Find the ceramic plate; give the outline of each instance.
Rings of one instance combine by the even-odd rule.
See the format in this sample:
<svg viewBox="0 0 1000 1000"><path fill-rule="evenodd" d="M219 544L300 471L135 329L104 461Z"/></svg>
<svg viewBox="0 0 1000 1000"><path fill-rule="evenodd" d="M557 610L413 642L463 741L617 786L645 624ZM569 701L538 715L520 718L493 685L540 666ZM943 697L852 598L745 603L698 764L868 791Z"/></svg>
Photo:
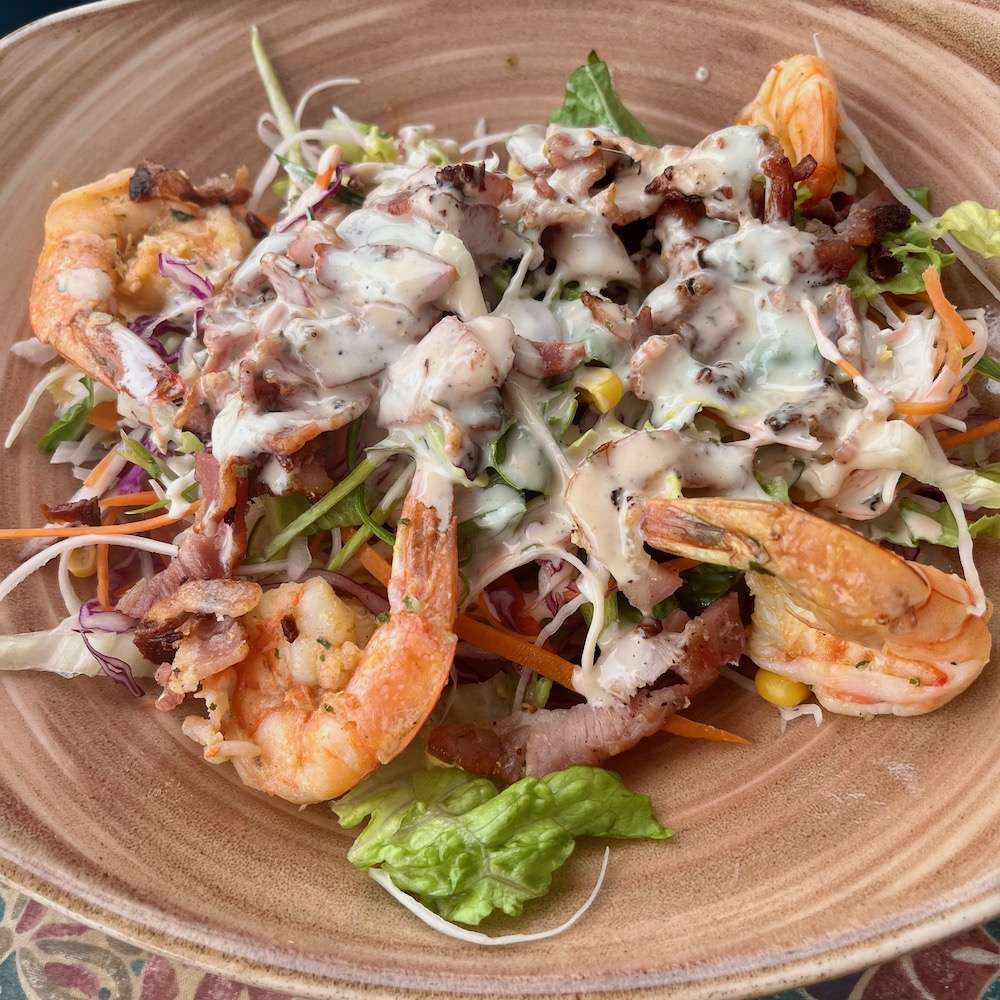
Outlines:
<svg viewBox="0 0 1000 1000"><path fill-rule="evenodd" d="M602 992L618 996L742 997L867 966L1000 913L1000 759L995 750L1000 680L994 665L968 694L935 715L913 719L799 721L782 734L776 713L722 681L691 714L748 736L751 748L665 738L617 762L630 785L653 796L660 817L680 831L672 842L614 845L604 890L580 924L558 939L492 951L440 939L345 862L349 839L322 807L299 811L246 791L227 767L209 767L179 731L180 717L159 713L108 682L27 674L0 677L0 876L117 935L199 965L299 995L386 996L404 991L504 995ZM1000 13L968 3L768 3L751 12L742 0L625 0L613 5L583 0L494 4L436 0L265 2L159 0L88 6L25 29L0 43L0 295L5 345L28 336L27 293L46 206L56 192L146 158L184 167L195 179L265 158L254 129L265 103L249 51L250 24L257 23L291 95L329 76L359 76L364 84L335 95L356 117L394 127L406 122L437 122L445 133L465 137L482 115L492 131L543 118L560 102L564 79L596 46L632 109L662 140L688 143L729 122L776 59L812 47L814 32L837 71L847 107L902 181L930 184L939 206L970 196L996 205L1000 130ZM39 500L62 498L66 486L41 462L34 444L48 416L40 413L3 461L0 521L7 526L35 523ZM586 897L598 873L600 846L579 847L548 898L532 905L517 929L536 930L561 921ZM56 592L34 578L0 606L6 631L46 626L60 617ZM2 423L18 411L35 371L3 351ZM16 544L2 543L2 569L14 565ZM512 929L497 919L492 934Z"/></svg>

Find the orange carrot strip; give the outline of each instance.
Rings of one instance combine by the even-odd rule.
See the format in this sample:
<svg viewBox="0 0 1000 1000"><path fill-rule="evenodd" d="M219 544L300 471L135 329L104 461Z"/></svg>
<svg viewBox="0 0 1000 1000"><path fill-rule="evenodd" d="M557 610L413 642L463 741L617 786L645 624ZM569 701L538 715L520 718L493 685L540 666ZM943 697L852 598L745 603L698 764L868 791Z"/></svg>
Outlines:
<svg viewBox="0 0 1000 1000"><path fill-rule="evenodd" d="M101 507L121 507L141 505L145 506L160 499L155 492L151 491L141 491L136 493L119 495L103 498L98 501Z"/></svg>
<svg viewBox="0 0 1000 1000"><path fill-rule="evenodd" d="M684 737L750 745L748 740L736 734L710 725L697 722L675 715L671 715L665 721L661 727L663 731Z"/></svg>
<svg viewBox="0 0 1000 1000"><path fill-rule="evenodd" d="M859 377L861 373L851 364L844 358L841 357L836 359L836 364L852 379Z"/></svg>
<svg viewBox="0 0 1000 1000"><path fill-rule="evenodd" d="M896 316L901 320L905 322L907 319L909 314L897 303L894 297L891 293L883 293L883 299Z"/></svg>
<svg viewBox="0 0 1000 1000"><path fill-rule="evenodd" d="M1000 430L1000 416L992 420L963 432L959 432L939 438L939 443L943 449L951 448L980 439Z"/></svg>
<svg viewBox="0 0 1000 1000"><path fill-rule="evenodd" d="M120 457L116 448L106 454L91 471L84 481L83 486L93 486L100 478L106 470L109 465L116 459Z"/></svg>
<svg viewBox="0 0 1000 1000"><path fill-rule="evenodd" d="M361 546L357 553L357 558L368 573L384 586L388 585L391 575L391 565L371 546L366 544Z"/></svg>
<svg viewBox="0 0 1000 1000"><path fill-rule="evenodd" d="M897 412L908 415L925 416L947 411L956 401L962 390L962 386L959 382L953 388L946 399L942 401L896 401L894 405Z"/></svg>
<svg viewBox="0 0 1000 1000"><path fill-rule="evenodd" d="M545 676L573 691L572 677L574 665L556 654L511 633L501 631L459 612L454 623L454 632L462 639L471 643L479 648L488 650Z"/></svg>
<svg viewBox="0 0 1000 1000"><path fill-rule="evenodd" d="M20 539L40 537L63 538L92 534L113 536L114 535L137 534L176 523L185 519L200 507L200 500L191 505L183 516L162 515L135 522L96 526L73 526L34 528L22 528L0 529L0 540Z"/></svg>
<svg viewBox="0 0 1000 1000"><path fill-rule="evenodd" d="M944 293L939 272L932 264L923 272L922 276L927 293L934 310L963 348L969 347L973 340L973 335L968 325L960 316L954 306L946 297Z"/></svg>
<svg viewBox="0 0 1000 1000"><path fill-rule="evenodd" d="M87 416L87 421L90 425L95 426L107 431L112 432L117 430L120 417L115 401L103 400L94 405Z"/></svg>
<svg viewBox="0 0 1000 1000"><path fill-rule="evenodd" d="M96 571L97 583L96 590L99 603L102 610L112 610L110 595L110 578L109 557L110 549L109 545L103 543L96 545ZM113 524L117 519L118 514L117 510L113 509L107 513L103 522L104 525Z"/></svg>

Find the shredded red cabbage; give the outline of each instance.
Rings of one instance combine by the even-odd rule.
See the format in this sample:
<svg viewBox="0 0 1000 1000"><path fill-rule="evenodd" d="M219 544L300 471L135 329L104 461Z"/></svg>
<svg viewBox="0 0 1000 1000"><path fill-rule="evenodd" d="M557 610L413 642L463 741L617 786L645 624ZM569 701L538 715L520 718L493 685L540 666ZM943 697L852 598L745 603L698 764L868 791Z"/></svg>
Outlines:
<svg viewBox="0 0 1000 1000"><path fill-rule="evenodd" d="M190 332L187 328L179 324L172 319L154 315L141 317L129 324L129 328L146 342L167 364L175 363L179 356L179 351L168 352L159 338L168 334L179 334L187 338ZM196 311L196 323L198 312L203 312L200 306Z"/></svg>
<svg viewBox="0 0 1000 1000"><path fill-rule="evenodd" d="M134 697L142 697L144 692L135 679L128 663L119 658L103 653L95 647L88 637L89 632L98 631L119 634L123 634L132 630L135 624L134 619L118 612L101 610L97 599L90 599L81 606L78 617L81 628L73 630L80 634L87 649L99 664L103 673L116 683L125 687Z"/></svg>
<svg viewBox="0 0 1000 1000"><path fill-rule="evenodd" d="M159 273L173 282L179 287L190 292L201 300L206 300L214 294L214 288L208 280L194 271L191 265L197 263L197 259L186 259L163 253L158 253L158 265Z"/></svg>
<svg viewBox="0 0 1000 1000"><path fill-rule="evenodd" d="M272 232L285 232L300 223L305 221L311 217L310 213L314 213L322 204L338 190L342 182L343 172L342 166L338 165L335 169L330 185L325 189L319 192L304 205L301 210L294 215L278 222L273 228Z"/></svg>

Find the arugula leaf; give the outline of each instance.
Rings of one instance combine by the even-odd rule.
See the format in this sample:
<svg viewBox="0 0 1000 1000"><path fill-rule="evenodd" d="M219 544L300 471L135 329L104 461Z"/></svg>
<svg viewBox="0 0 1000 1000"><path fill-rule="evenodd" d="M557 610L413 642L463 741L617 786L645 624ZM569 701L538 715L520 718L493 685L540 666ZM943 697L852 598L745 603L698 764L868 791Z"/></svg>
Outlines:
<svg viewBox="0 0 1000 1000"><path fill-rule="evenodd" d="M574 70L566 84L564 102L549 118L549 122L570 127L605 127L644 144L653 145L654 141L651 135L625 107L613 87L609 68L592 50L586 64Z"/></svg>
<svg viewBox="0 0 1000 1000"><path fill-rule="evenodd" d="M344 827L353 828L369 817L368 824L348 853L348 859L362 871L377 865L390 876L394 884L449 920L476 925L496 908L512 916L521 914L525 902L546 893L554 872L572 854L577 836L665 839L673 834L655 820L649 798L628 791L617 774L600 768L574 767L539 778L527 777L500 791L492 781L455 768L435 767L414 772L389 765L331 805Z"/></svg>
<svg viewBox="0 0 1000 1000"><path fill-rule="evenodd" d="M64 414L52 422L40 439L39 448L43 451L52 453L61 442L76 441L81 438L86 427L87 417L94 404L93 382L87 375L80 380L87 391L87 398L68 408Z"/></svg>

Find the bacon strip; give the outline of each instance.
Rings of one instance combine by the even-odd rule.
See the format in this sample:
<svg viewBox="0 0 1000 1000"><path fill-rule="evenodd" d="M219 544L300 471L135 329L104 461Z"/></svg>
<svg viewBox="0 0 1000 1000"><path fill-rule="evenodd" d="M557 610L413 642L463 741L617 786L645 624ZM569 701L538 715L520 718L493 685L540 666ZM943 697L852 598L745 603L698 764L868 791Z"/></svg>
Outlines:
<svg viewBox="0 0 1000 1000"><path fill-rule="evenodd" d="M466 725L442 725L431 731L427 747L433 755L475 773L485 774L507 784L527 775L540 776L577 764L594 765L628 749L661 728L665 718L688 705L690 698L707 688L715 680L722 665L739 659L745 646L745 630L739 618L736 595L730 595L712 604L702 615L688 621L677 637L671 661L655 687L641 690L625 705L602 708L583 703L568 709L522 711L497 722L478 722Z"/></svg>

